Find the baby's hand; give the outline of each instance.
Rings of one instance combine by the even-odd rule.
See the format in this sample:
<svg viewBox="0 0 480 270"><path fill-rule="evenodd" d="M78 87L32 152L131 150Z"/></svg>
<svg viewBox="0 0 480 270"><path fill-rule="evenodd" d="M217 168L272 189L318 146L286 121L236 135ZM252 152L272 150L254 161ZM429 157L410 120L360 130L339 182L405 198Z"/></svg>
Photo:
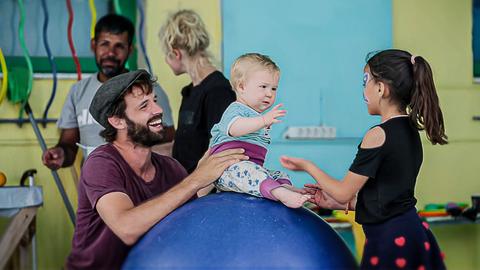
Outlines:
<svg viewBox="0 0 480 270"><path fill-rule="evenodd" d="M281 122L282 121L277 119L277 118L282 117L286 115L286 110L284 110L278 109L284 105L282 104L278 104L269 111L262 116L265 126L265 127L269 127L274 124Z"/></svg>

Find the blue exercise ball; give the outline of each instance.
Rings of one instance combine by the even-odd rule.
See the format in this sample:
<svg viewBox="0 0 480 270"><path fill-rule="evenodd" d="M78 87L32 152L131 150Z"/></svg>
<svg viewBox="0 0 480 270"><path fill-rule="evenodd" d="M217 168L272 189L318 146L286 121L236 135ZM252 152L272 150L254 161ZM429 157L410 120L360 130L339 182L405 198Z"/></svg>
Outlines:
<svg viewBox="0 0 480 270"><path fill-rule="evenodd" d="M186 204L170 214L152 228L132 249L123 265L123 269L287 269L357 269L357 264L349 249L337 233L322 219L307 209L289 209L280 203L239 193L222 192L197 199Z"/></svg>

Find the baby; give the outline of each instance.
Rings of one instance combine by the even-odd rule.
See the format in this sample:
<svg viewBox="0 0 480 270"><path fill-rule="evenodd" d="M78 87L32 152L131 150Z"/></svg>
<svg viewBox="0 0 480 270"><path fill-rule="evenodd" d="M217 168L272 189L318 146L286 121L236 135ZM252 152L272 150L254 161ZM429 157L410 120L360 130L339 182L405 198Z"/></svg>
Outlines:
<svg viewBox="0 0 480 270"><path fill-rule="evenodd" d="M303 190L293 187L288 175L282 172L269 170L263 167L264 162L270 140L269 131L273 124L280 122L279 118L285 115L287 111L280 109L282 104L276 105L269 112L263 113L274 104L279 80L280 71L277 65L267 56L256 53L250 53L240 56L233 64L231 70L231 84L237 95L237 100L226 109L219 123L213 126L211 133L210 149L212 153L233 148L243 148L250 160L239 162L227 168L220 178L215 182L215 186L222 191L231 191L250 194L258 197L262 197L281 202L285 205L292 208L300 208L311 196L304 194Z"/></svg>

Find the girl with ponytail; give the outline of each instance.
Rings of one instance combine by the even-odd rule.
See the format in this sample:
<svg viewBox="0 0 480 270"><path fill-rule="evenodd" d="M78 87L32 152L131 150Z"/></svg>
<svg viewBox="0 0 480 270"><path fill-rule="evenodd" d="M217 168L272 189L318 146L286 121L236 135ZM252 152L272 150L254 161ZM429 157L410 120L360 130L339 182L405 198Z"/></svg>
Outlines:
<svg viewBox="0 0 480 270"><path fill-rule="evenodd" d="M356 221L363 225L366 239L361 265L361 269L445 269L442 253L427 223L421 221L416 212L414 190L417 176L423 160L422 147L419 130L425 130L428 139L433 144L447 144L447 137L430 66L423 57L413 55L405 51L390 49L369 55L364 71L364 98L370 115L381 115L381 123L373 127L367 132L359 146L356 156L342 182L335 180L310 161L298 158L282 156L280 162L284 167L291 170L307 172L316 180L317 184L307 184L306 188L314 197L311 201L324 208L352 210L356 210Z"/></svg>

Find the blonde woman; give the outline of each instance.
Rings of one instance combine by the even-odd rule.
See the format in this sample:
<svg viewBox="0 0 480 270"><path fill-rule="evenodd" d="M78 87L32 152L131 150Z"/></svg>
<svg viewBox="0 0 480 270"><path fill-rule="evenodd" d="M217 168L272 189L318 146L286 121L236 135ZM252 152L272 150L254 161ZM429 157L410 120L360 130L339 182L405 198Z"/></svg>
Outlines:
<svg viewBox="0 0 480 270"><path fill-rule="evenodd" d="M202 156L208 148L211 129L220 119L225 110L236 98L229 82L224 76L212 63L207 49L210 42L205 26L199 15L191 10L181 10L169 16L166 22L162 27L159 34L165 54L165 59L175 75L188 74L192 82L181 89L182 99L179 113L178 124L173 149L173 157L179 161L189 173L193 171Z"/></svg>

